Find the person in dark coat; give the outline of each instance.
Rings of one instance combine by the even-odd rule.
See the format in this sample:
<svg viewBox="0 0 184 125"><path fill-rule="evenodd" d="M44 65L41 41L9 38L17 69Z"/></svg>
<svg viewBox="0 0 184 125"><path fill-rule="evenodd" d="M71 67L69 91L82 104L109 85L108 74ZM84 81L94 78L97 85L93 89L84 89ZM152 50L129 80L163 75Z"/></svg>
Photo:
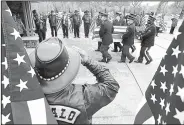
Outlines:
<svg viewBox="0 0 184 125"><path fill-rule="evenodd" d="M51 33L52 37L55 37L53 36L57 37L57 19L56 15L55 15L53 10L52 9L51 14L49 17L50 18L49 21L50 19Z"/></svg>
<svg viewBox="0 0 184 125"><path fill-rule="evenodd" d="M64 12L62 18L62 26L63 34L63 38L66 38L64 37L68 38L68 27L69 23L68 25L69 21L69 18L67 14L65 13L67 12Z"/></svg>
<svg viewBox="0 0 184 125"><path fill-rule="evenodd" d="M121 16L121 13L117 12L116 13L116 17L113 21L113 26L125 26L125 20L119 16ZM114 52L118 52L118 48L119 48L119 52L123 51L122 50L122 46L120 42L114 42L114 50L111 51Z"/></svg>
<svg viewBox="0 0 184 125"><path fill-rule="evenodd" d="M131 14L127 16L127 25L128 23L127 31L123 36L122 41L123 45L121 59L119 62L120 63L125 63L127 57L130 61L128 62L131 63L132 63L135 58L136 57L134 57L130 54L129 49L134 43L135 30L135 26L134 22L136 15L132 14Z"/></svg>
<svg viewBox="0 0 184 125"><path fill-rule="evenodd" d="M83 13L85 13L82 19L84 23L84 26L85 38L88 38L89 36L89 31L91 23L91 18L89 14L89 11L87 10Z"/></svg>
<svg viewBox="0 0 184 125"><path fill-rule="evenodd" d="M153 60L149 53L150 48L153 46L154 46L155 39L156 33L156 27L154 23L155 19L154 17L150 16L149 15L148 23L148 27L147 27L145 32L142 36L142 40L141 47L140 55L137 61L134 62L141 63L143 62L143 58L144 56L147 62L146 63L146 65L150 64Z"/></svg>
<svg viewBox="0 0 184 125"><path fill-rule="evenodd" d="M78 37L79 38L80 38L79 33L80 35L80 30L79 30L82 22L81 19L81 18L78 11L76 10L75 9L75 14L73 16L74 32L74 38Z"/></svg>
<svg viewBox="0 0 184 125"><path fill-rule="evenodd" d="M100 11L99 14L97 18L96 23L97 26L101 26L102 23L101 16L102 13ZM97 50L94 51L100 51L101 42L99 40L98 45L98 46Z"/></svg>
<svg viewBox="0 0 184 125"><path fill-rule="evenodd" d="M170 28L170 34L173 34L174 31L176 26L177 26L178 22L178 19L174 17L175 18L170 19L172 20L171 30Z"/></svg>
<svg viewBox="0 0 184 125"><path fill-rule="evenodd" d="M103 59L99 61L102 62L106 62L106 63L110 62L110 61L112 58L110 54L108 52L109 46L112 42L113 44L112 32L113 34L114 28L112 24L108 19L108 14L104 13L102 15L102 21L104 21L100 28L99 35L102 40L102 46L101 44L100 50L102 54Z"/></svg>

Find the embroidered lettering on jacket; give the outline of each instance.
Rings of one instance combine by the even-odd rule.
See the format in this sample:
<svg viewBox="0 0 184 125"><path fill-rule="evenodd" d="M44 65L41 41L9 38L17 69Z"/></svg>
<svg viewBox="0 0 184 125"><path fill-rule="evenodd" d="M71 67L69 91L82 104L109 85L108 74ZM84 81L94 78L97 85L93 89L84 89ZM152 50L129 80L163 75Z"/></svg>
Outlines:
<svg viewBox="0 0 184 125"><path fill-rule="evenodd" d="M56 105L50 105L52 111L54 115L54 116L56 119L57 120L69 123L74 124L77 118L80 114L81 112L79 110L72 108L64 106Z"/></svg>

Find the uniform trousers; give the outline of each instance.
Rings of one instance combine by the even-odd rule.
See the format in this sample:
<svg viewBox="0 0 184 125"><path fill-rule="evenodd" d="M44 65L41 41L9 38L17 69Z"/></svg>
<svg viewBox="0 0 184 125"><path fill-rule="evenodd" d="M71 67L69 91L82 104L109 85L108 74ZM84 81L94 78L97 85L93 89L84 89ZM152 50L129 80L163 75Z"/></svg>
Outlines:
<svg viewBox="0 0 184 125"><path fill-rule="evenodd" d="M90 23L84 23L84 25L85 37L88 37L89 33L90 25Z"/></svg>
<svg viewBox="0 0 184 125"><path fill-rule="evenodd" d="M147 62L149 61L152 61L152 57L150 56L149 51L151 47L146 47L142 46L141 48L140 55L138 59L139 62L143 62L143 61L144 56Z"/></svg>
<svg viewBox="0 0 184 125"><path fill-rule="evenodd" d="M74 24L74 35L75 37L79 37L79 31L80 25L78 25Z"/></svg>
<svg viewBox="0 0 184 125"><path fill-rule="evenodd" d="M130 61L131 60L134 58L130 53L129 50L130 46L126 45L123 45L123 48L121 56L121 61L125 61L127 57Z"/></svg>
<svg viewBox="0 0 184 125"><path fill-rule="evenodd" d="M67 26L63 24L62 27L63 33L63 37L68 37L68 26Z"/></svg>
<svg viewBox="0 0 184 125"><path fill-rule="evenodd" d="M100 49L101 54L102 53L103 60L110 59L112 59L111 55L108 53L109 47L109 45L105 45L101 44Z"/></svg>
<svg viewBox="0 0 184 125"><path fill-rule="evenodd" d="M122 45L119 43L121 42L114 42L114 51L117 52L118 50L118 46L121 51Z"/></svg>
<svg viewBox="0 0 184 125"><path fill-rule="evenodd" d="M57 30L56 26L51 26L51 33L52 37L56 36L57 38ZM55 34L54 35L54 33L55 33Z"/></svg>

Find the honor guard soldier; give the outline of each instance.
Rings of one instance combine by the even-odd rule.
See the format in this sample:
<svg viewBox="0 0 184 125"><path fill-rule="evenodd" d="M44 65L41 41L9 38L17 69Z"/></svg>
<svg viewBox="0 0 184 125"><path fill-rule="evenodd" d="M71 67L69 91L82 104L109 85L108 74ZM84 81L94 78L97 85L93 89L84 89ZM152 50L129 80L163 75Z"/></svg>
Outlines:
<svg viewBox="0 0 184 125"><path fill-rule="evenodd" d="M144 56L147 62L146 63L146 65L151 63L153 60L149 53L150 48L153 46L154 46L154 44L156 33L156 27L154 23L155 19L156 20L153 16L149 16L147 24L148 27L146 29L144 34L143 34L141 39L142 39L140 54L140 55L137 61L134 62L141 63L143 62L143 58Z"/></svg>
<svg viewBox="0 0 184 125"><path fill-rule="evenodd" d="M89 58L87 54L79 49L74 49L68 48L64 46L61 40L55 37L46 40L37 46L36 50L32 52L29 56L31 61L31 63L35 70L41 87L50 106L51 110L59 125L64 124L92 124L92 116L99 110L103 107L107 105L114 100L119 89L119 85L106 67L95 62ZM87 68L97 79L97 84L83 84L85 85L77 84L71 84L76 77L80 68L81 64Z"/></svg>
<svg viewBox="0 0 184 125"><path fill-rule="evenodd" d="M135 30L135 26L134 22L136 15L132 14L128 15L127 16L127 25L128 23L127 32L123 35L122 40L123 45L121 59L119 62L120 63L125 63L127 57L130 61L128 62L131 63L132 63L135 58L135 57L132 56L129 51L129 47L130 49L131 47L134 43Z"/></svg>
<svg viewBox="0 0 184 125"><path fill-rule="evenodd" d="M96 23L97 26L101 26L102 22L101 16L102 14L100 11L99 14L97 18ZM98 42L98 46L97 50L94 51L100 51L101 42L99 40Z"/></svg>
<svg viewBox="0 0 184 125"><path fill-rule="evenodd" d="M116 12L116 17L113 21L113 26L125 26L125 22L121 17L120 18L121 14L120 12ZM121 52L122 48L122 46L120 42L114 42L114 50L111 51L114 52L118 52L118 48L119 48L119 52Z"/></svg>
<svg viewBox="0 0 184 125"><path fill-rule="evenodd" d="M100 28L99 35L102 40L102 44L100 48L100 50L102 54L103 59L101 60L100 61L100 62L104 62L108 63L112 58L110 54L108 53L109 45L113 43L113 39L112 34L114 30L114 28L112 24L108 19L108 15L107 13L103 13L102 15L102 19L103 23Z"/></svg>
<svg viewBox="0 0 184 125"><path fill-rule="evenodd" d="M89 36L89 31L91 23L91 18L89 14L89 12L87 9L84 13L84 15L82 19L84 23L84 26L85 38L88 38Z"/></svg>
<svg viewBox="0 0 184 125"><path fill-rule="evenodd" d="M80 35L79 37L80 33L80 29L81 23L82 23L81 18L79 14L79 11L75 10L75 14L73 16L74 32L74 38L76 38L76 37L80 38Z"/></svg>

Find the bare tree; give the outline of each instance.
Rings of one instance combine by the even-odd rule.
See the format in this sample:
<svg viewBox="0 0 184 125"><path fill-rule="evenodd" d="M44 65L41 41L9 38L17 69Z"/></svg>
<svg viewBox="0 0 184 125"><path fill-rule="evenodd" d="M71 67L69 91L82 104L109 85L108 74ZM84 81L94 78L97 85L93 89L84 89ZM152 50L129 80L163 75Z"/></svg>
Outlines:
<svg viewBox="0 0 184 125"><path fill-rule="evenodd" d="M134 11L134 15L135 13L136 8L139 8L142 2L143 1L133 1L132 4Z"/></svg>

